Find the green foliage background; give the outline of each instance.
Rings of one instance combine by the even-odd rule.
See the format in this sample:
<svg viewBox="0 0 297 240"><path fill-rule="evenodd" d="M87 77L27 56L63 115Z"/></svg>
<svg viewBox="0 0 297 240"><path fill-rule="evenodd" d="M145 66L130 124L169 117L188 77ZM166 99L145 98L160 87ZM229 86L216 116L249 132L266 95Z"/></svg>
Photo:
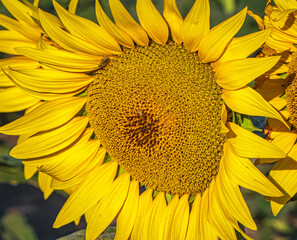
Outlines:
<svg viewBox="0 0 297 240"><path fill-rule="evenodd" d="M60 230L56 230L50 229L54 219L66 198L65 196L55 192L48 201L43 201L41 192L37 189L36 178L29 181L24 181L22 165L19 161L8 156L9 151L15 143L17 139L0 135L0 239L7 240L33 240L38 239L45 240L58 239L62 240L73 239L83 239L84 231L76 231L85 227L85 223L81 223L78 227L71 224ZM265 201L263 197L253 192L243 189L244 196L251 210L252 215L256 222L258 227L257 232L246 229L246 232L252 237L259 240L293 240L297 239L297 208L296 203L291 202L282 210L277 218L273 218L268 202ZM263 17L266 1L262 0L210 0L211 10L211 26L214 26L236 13L246 6L255 13ZM94 7L94 0L80 0L78 7L77 14L86 18L96 21ZM241 36L252 32L259 31L257 25L251 17L247 16L244 26L236 36ZM195 1L193 0L177 0L178 6L184 18ZM8 114L0 114L0 125L3 125L22 115L22 113L12 113ZM136 0L122 0L122 2L134 18L137 19L135 7ZM40 0L40 8L54 13L54 9L50 0ZM112 239L115 231L115 227L110 227L99 239ZM99 0L109 16L112 17L108 6L108 0ZM163 0L153 0L153 2L160 12L162 12ZM270 165L260 167L264 174L268 172L271 167ZM67 7L69 0L57 0L62 6ZM1 3L0 8L0 13L10 15ZM38 203L34 205L26 205L28 198L32 201ZM32 215L41 217L40 221L36 223L33 219ZM18 204L12 204L12 201L7 199L14 199L18 200ZM37 201L30 198L27 195L36 196ZM76 233L68 235L71 231ZM53 212L49 209L56 209Z"/></svg>

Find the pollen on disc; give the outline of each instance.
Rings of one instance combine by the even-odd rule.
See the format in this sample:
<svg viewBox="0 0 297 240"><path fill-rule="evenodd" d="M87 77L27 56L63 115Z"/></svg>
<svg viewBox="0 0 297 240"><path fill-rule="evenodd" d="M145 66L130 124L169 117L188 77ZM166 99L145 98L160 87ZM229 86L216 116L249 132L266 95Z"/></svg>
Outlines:
<svg viewBox="0 0 297 240"><path fill-rule="evenodd" d="M192 53L182 46L170 42L165 45L160 45L153 43L149 46L126 50L122 54L110 59L108 65L98 71L96 79L88 89L87 112L96 135L113 159L136 180L151 188L173 194L195 194L204 191L209 185L213 177L217 175L226 137L221 132L221 112L223 101L221 97L222 89L217 84L211 66L200 61L197 53Z"/></svg>

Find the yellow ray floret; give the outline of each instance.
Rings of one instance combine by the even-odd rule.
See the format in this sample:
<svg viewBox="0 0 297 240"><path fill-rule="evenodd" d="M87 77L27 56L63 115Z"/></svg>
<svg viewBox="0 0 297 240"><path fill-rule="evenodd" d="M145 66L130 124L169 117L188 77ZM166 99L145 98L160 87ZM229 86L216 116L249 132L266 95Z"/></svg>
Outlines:
<svg viewBox="0 0 297 240"><path fill-rule="evenodd" d="M128 191L130 186L130 174L124 173L115 180L99 202L96 206L87 226L86 233L86 240L95 239L103 230L107 228L110 223L116 216L118 212L122 206L127 196Z"/></svg>
<svg viewBox="0 0 297 240"><path fill-rule="evenodd" d="M16 87L9 87L11 88L0 89L0 99L1 103L0 110L2 112L9 112L14 111L12 112L20 111L24 110L39 102L40 100L30 96L23 91Z"/></svg>
<svg viewBox="0 0 297 240"><path fill-rule="evenodd" d="M51 131L46 131L32 137L19 144L12 149L10 153L14 157L23 159L30 158L34 158L48 155L56 152L68 146L76 140L80 135L82 133L88 122L88 117L78 117L73 119L69 122L64 125L63 126Z"/></svg>
<svg viewBox="0 0 297 240"><path fill-rule="evenodd" d="M188 14L185 19L182 25L180 34L186 48L193 52L198 50L199 45L204 36L208 33L210 26L210 10L209 1L207 0L202 0L200 1L196 1Z"/></svg>
<svg viewBox="0 0 297 240"><path fill-rule="evenodd" d="M118 27L123 30L130 35L130 36L138 45L147 46L149 42L149 38L148 38L147 34L142 27L138 25L134 19L133 19L119 0L109 0L109 3L112 14L115 22Z"/></svg>
<svg viewBox="0 0 297 240"><path fill-rule="evenodd" d="M54 49L47 49L39 50L32 48L17 48L16 50L21 54L33 59L39 61L47 66L60 70L72 72L85 72L92 71L98 69L103 57L99 57L91 55L69 52L69 51Z"/></svg>
<svg viewBox="0 0 297 240"><path fill-rule="evenodd" d="M41 69L27 70L18 70L14 71L11 69L9 69L8 73L11 79L14 83L25 91L37 98L44 100L53 100L72 96L77 94L81 92L94 80L94 76L89 76L85 74L81 74L75 73L65 72L54 70L45 70Z"/></svg>
<svg viewBox="0 0 297 240"><path fill-rule="evenodd" d="M63 8L55 1L53 1L54 6L63 24L73 36L76 36L85 40L85 42L89 42L93 45L98 47L98 49L102 49L104 53L115 54L121 54L121 49L119 45L115 39L106 31L95 23L91 21L73 14L72 14Z"/></svg>
<svg viewBox="0 0 297 240"><path fill-rule="evenodd" d="M233 131L228 133L231 136L227 140L227 142L232 144L232 149L236 155L241 157L260 158L283 158L286 156L285 153L275 146L266 141L262 138L239 126L235 124L230 122L228 127ZM237 136L233 136L234 133Z"/></svg>
<svg viewBox="0 0 297 240"><path fill-rule="evenodd" d="M42 105L38 107L28 114L0 128L0 132L6 134L13 135L17 135L31 133L48 130L62 125L72 119L81 108L85 104L86 100L82 98L77 98L68 98L55 101L47 102Z"/></svg>
<svg viewBox="0 0 297 240"><path fill-rule="evenodd" d="M139 184L137 181L133 180L130 184L129 191L127 197L123 206L117 217L117 229L115 237L115 240L117 240L128 239L132 230L135 225L139 201Z"/></svg>
<svg viewBox="0 0 297 240"><path fill-rule="evenodd" d="M112 35L117 42L123 46L130 48L134 48L134 43L132 39L125 31L120 28L110 20L103 10L98 0L96 0L95 8L96 12L96 15L98 22L102 28L103 27L110 35Z"/></svg>
<svg viewBox="0 0 297 240"><path fill-rule="evenodd" d="M171 235L170 238L172 239L176 238L181 239L185 239L187 232L188 225L189 219L189 211L190 213L189 205L188 201L189 195L185 194L180 199L175 210L175 212L172 221Z"/></svg>
<svg viewBox="0 0 297 240"><path fill-rule="evenodd" d="M136 6L137 14L142 27L145 29L151 39L160 44L164 44L167 42L169 34L168 27L165 21L158 11L154 6L151 0L138 0Z"/></svg>
<svg viewBox="0 0 297 240"><path fill-rule="evenodd" d="M179 200L179 198L176 194L173 199L169 202L168 206L167 206L160 224L160 230L158 235L159 239L170 239L171 235L171 230L173 223L173 217L175 213Z"/></svg>
<svg viewBox="0 0 297 240"><path fill-rule="evenodd" d="M270 30L265 30L253 33L252 33L245 36L234 38L231 41L226 50L222 56L216 63L224 62L232 60L245 58L247 57L258 49L267 39L270 33Z"/></svg>
<svg viewBox="0 0 297 240"><path fill-rule="evenodd" d="M70 222L74 220L78 217L84 214L89 208L95 204L103 197L109 186L111 185L116 173L118 165L114 163L107 164L97 167L93 170L96 174L91 175L85 179L82 183L78 185L77 190L70 196L62 209L57 217L55 222L53 226L55 227L59 227ZM93 185L93 183L96 183L94 188L90 192L87 186Z"/></svg>
<svg viewBox="0 0 297 240"><path fill-rule="evenodd" d="M233 110L234 111L245 114L249 115L258 116L262 116L275 118L281 121L286 125L288 125L287 124L282 117L270 104L266 102L262 96L248 86L242 88L235 91L223 90L222 98L223 98L227 106Z"/></svg>
<svg viewBox="0 0 297 240"><path fill-rule="evenodd" d="M183 22L183 19L177 7L176 2L175 0L164 0L164 6L163 15L167 22L169 26L172 37L172 38L176 43L181 44L182 42L181 35L180 33Z"/></svg>
<svg viewBox="0 0 297 240"><path fill-rule="evenodd" d="M217 60L221 56L227 45L238 31L241 27L245 19L247 11L247 8L244 8L243 10L234 16L226 20L213 28L205 35L200 43L199 47L198 52L200 59L204 62L213 62Z"/></svg>
<svg viewBox="0 0 297 240"><path fill-rule="evenodd" d="M235 90L241 88L245 86L263 73L269 70L279 61L279 57L269 57L265 58L246 58L235 60L224 62L220 64L214 68L216 72L216 80L218 84L222 87L227 90Z"/></svg>

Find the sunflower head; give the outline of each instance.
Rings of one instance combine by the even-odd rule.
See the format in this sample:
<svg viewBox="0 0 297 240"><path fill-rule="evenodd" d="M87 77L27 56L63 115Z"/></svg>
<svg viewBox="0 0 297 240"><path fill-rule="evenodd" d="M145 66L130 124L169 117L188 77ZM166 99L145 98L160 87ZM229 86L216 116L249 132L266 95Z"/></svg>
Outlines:
<svg viewBox="0 0 297 240"><path fill-rule="evenodd" d="M246 85L275 65L280 57L248 58L267 38L270 31L261 31L241 37L235 38L245 19L247 8L211 29L209 23L210 9L208 0L197 0L184 20L181 15L174 0L165 0L163 16L156 10L151 0L138 0L136 6L140 25L131 16L119 0L109 0L114 22L109 19L97 0L95 7L99 25L75 14L77 1L71 0L68 11L53 1L58 17L38 9L35 5L22 6L23 14L29 12L42 31L42 37L34 42L34 46L15 46L15 53L21 55L2 62L8 88L3 93L19 92L19 100L1 101L1 108L17 105L19 110L26 110L26 114L21 118L0 128L0 133L20 135L20 140L10 153L14 157L23 159L27 176L31 176L37 169L41 172L40 183L47 196L55 189L62 189L71 194L57 217L54 227L59 227L85 215L88 223L86 239L95 239L117 215L117 239L236 239L235 229L247 237L238 226L238 221L252 229L257 229L240 192L239 185L268 196L277 197L283 194L258 171L248 158L265 158L284 157L284 153L272 144L235 124L227 115L232 111L243 114L269 117L284 121L279 113L255 91ZM145 193L139 194L139 185L145 185ZM25 62L22 69L10 67ZM19 4L18 0L11 0L12 4Z"/></svg>
<svg viewBox="0 0 297 240"><path fill-rule="evenodd" d="M133 49L127 49L120 55L111 59L109 64L105 68L98 71L96 78L87 90L88 98L86 108L90 119L90 123L99 139L112 157L127 171L136 179L147 186L159 191L180 195L188 193L193 194L202 193L217 174L226 136L222 133L221 114L223 103L221 96L222 88L215 82L215 73L209 64L201 62L197 53L191 53L184 47L178 45L174 42L168 42L165 46L154 43L147 47L137 47Z"/></svg>

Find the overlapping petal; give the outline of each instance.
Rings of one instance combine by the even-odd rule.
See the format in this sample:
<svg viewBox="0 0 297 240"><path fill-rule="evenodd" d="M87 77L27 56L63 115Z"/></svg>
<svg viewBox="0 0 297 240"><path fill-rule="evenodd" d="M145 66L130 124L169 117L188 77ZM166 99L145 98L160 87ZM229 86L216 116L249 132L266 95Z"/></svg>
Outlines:
<svg viewBox="0 0 297 240"><path fill-rule="evenodd" d="M245 19L247 12L247 8L245 8L237 14L221 23L215 27L210 30L203 38L200 43L198 51L199 56L202 61L206 63L213 62L217 60L222 54L227 46L234 36L240 29Z"/></svg>
<svg viewBox="0 0 297 240"><path fill-rule="evenodd" d="M24 116L10 123L5 125L0 128L0 132L5 134L12 135L19 135L31 133L48 130L62 125L67 122L75 116L78 111L82 108L87 99L74 97L72 98L68 98L55 101L47 102L43 104Z"/></svg>
<svg viewBox="0 0 297 240"><path fill-rule="evenodd" d="M72 14L63 8L55 1L53 1L54 6L63 24L73 36L84 39L85 42L89 42L91 45L95 46L99 49L104 53L111 54L121 54L121 49L117 41L106 31L95 23L91 21L73 14Z"/></svg>
<svg viewBox="0 0 297 240"><path fill-rule="evenodd" d="M167 42L169 34L168 27L165 21L158 11L154 6L151 0L138 0L136 6L137 14L140 22L142 26L146 31L152 40L153 40L157 43L165 45L164 44Z"/></svg>
<svg viewBox="0 0 297 240"><path fill-rule="evenodd" d="M189 50L193 52L198 50L199 45L202 39L208 32L210 28L210 10L209 1L207 0L196 0L192 8L186 17L182 25L181 30L181 38L184 43L185 47Z"/></svg>
<svg viewBox="0 0 297 240"><path fill-rule="evenodd" d="M103 10L98 0L96 0L96 4L95 7L97 19L99 23L105 30L109 32L109 34L113 36L116 40L119 43L124 46L129 48L133 48L134 47L134 43L132 39L125 31L121 29L110 20Z"/></svg>
<svg viewBox="0 0 297 240"><path fill-rule="evenodd" d="M78 217L82 215L89 209L97 203L104 195L112 184L114 178L118 167L118 165L114 162L106 164L96 167L93 171L97 174L91 174L83 181L77 187L67 200L63 207L59 213L53 226L58 227L73 221ZM90 192L88 186L94 186Z"/></svg>
<svg viewBox="0 0 297 240"><path fill-rule="evenodd" d="M176 0L164 0L164 6L163 15L167 22L169 26L172 37L172 38L176 43L181 44L182 42L182 38L181 40L182 35L181 32L181 28L183 23L183 19L178 9L176 4Z"/></svg>
<svg viewBox="0 0 297 240"><path fill-rule="evenodd" d="M88 122L88 117L76 117L69 122L60 127L50 131L45 131L35 135L29 138L17 145L11 150L10 155L16 158L23 159L31 158L35 158L48 155L59 151L65 148L78 139L81 134L85 128Z"/></svg>
<svg viewBox="0 0 297 240"><path fill-rule="evenodd" d="M109 3L112 14L115 22L118 27L123 30L130 35L130 36L138 45L147 46L149 42L149 38L144 30L131 16L119 0L109 0Z"/></svg>

